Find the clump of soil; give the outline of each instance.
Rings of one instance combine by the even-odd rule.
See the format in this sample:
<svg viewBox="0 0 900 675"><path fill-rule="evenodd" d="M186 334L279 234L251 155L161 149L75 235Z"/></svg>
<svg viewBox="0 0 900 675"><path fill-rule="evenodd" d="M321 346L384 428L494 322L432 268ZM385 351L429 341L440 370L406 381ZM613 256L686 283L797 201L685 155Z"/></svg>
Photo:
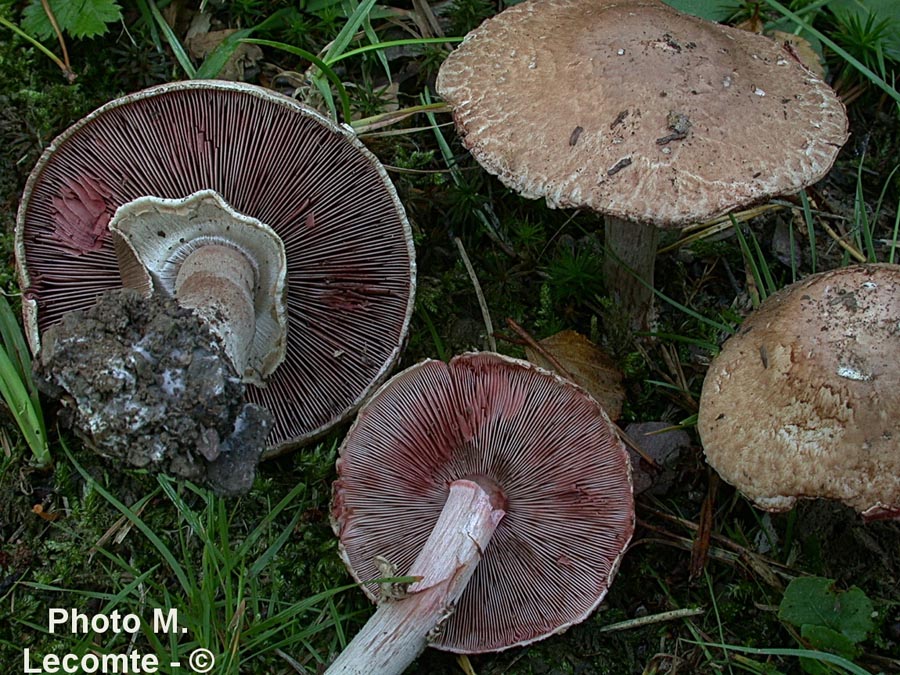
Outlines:
<svg viewBox="0 0 900 675"><path fill-rule="evenodd" d="M109 458L123 459L134 467L143 467L207 485L221 495L237 495L249 490L273 418L266 409L244 402L244 387L224 353L223 345L199 317L158 292L148 299L133 290L122 289L104 293L90 310L71 312L43 334L41 351L34 368L42 391L63 401L63 419L96 451Z"/></svg>

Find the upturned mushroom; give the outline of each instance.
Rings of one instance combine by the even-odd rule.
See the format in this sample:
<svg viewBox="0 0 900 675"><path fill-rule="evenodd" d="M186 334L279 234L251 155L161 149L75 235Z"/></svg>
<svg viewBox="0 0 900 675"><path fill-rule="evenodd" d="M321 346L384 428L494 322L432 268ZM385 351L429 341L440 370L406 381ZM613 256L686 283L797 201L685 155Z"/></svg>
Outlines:
<svg viewBox="0 0 900 675"><path fill-rule="evenodd" d="M606 281L636 328L646 328L652 301L653 268L659 228L683 227L777 195L793 193L825 176L848 135L844 107L832 90L801 63L788 46L762 36L685 15L656 0L528 0L501 12L470 33L439 69L437 91L450 106L464 144L480 164L510 188L529 198L544 198L551 208L584 208L605 216Z"/></svg>
<svg viewBox="0 0 900 675"><path fill-rule="evenodd" d="M900 338L900 265L870 264L849 267L812 275L768 297L725 344L710 366L701 394L698 428L708 462L726 479L762 509L780 511L790 509L799 498L825 498L838 500L859 511L867 520L900 516Z"/></svg>
<svg viewBox="0 0 900 675"><path fill-rule="evenodd" d="M586 618L604 598L633 531L634 508L628 455L602 408L578 386L531 364L488 352L456 356L449 364L429 359L391 378L362 408L341 449L331 514L345 563L379 609L330 668L327 675L401 673L427 645L458 653L497 651L542 639ZM381 587L371 580L399 575L421 577L407 588Z"/></svg>
<svg viewBox="0 0 900 675"><path fill-rule="evenodd" d="M42 334L70 311L90 309L101 293L123 286L176 298L182 306L192 308L216 334L249 402L268 409L274 419L266 441L268 456L312 440L351 415L368 394L384 380L399 357L413 307L415 264L411 232L400 201L383 167L350 130L289 98L259 87L220 81L189 81L159 86L110 102L66 130L46 150L28 180L18 217L16 247L27 334L33 351L39 351Z"/></svg>

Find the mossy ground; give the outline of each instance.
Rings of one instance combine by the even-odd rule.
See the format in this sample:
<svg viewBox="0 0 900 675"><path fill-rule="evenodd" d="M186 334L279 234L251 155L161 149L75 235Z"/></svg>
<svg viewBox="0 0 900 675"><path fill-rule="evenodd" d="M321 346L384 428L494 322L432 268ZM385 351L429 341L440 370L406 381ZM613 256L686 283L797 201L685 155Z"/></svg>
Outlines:
<svg viewBox="0 0 900 675"><path fill-rule="evenodd" d="M210 620L222 646L271 614L314 594L349 583L328 520L330 489L341 428L313 448L263 464L254 490L238 501L210 502L182 485L174 498L151 475L114 468L83 449L76 439L53 439L54 471L33 470L14 424L5 416L0 431L0 662L17 671L25 645L40 653L88 649L93 636L46 635L47 607L74 607L91 614L117 598L122 610L145 614L155 602L199 609L207 599L217 604ZM478 675L576 675L640 673L801 672L796 658L728 655L712 644L724 643L748 647L795 647L799 637L775 615L783 589L791 575L817 574L862 588L876 604L877 628L859 662L871 672L900 672L900 526L889 522L863 525L851 511L833 504L805 503L789 514L762 515L724 483L717 486L705 565L699 562L697 526L713 481L695 434L693 446L678 459L676 485L663 496L638 498L638 532L607 600L593 617L564 634L525 648L470 659ZM408 133L364 139L390 170L415 230L419 275L417 305L402 366L489 345L477 298L453 238L459 238L474 266L498 333L507 334L503 319L510 316L539 339L564 328L576 329L605 345L625 370L627 397L623 420L691 421L712 347L722 342L725 333L664 302L660 302L660 340L634 339L605 295L601 270L602 225L590 214L553 211L510 193L476 166L446 126L441 128L459 168L455 179L449 172L433 133L423 116L398 125ZM157 50L138 12L126 13L125 24L94 40L70 40L69 53L79 79L69 86L50 60L0 28L0 240L5 262L0 267L0 286L13 296L17 291L12 246L15 211L29 170L53 136L97 106L125 92L183 76L169 49ZM900 122L893 106L872 90L850 109L853 136L828 178L816 188L820 207L854 222L857 187L870 216L885 186L883 208L873 225L879 260L887 259L900 183L893 170L900 141ZM706 240L661 256L656 270L661 292L702 316L733 326L751 307L752 277L733 235ZM351 590L321 601L286 628L292 634L320 625L321 629L277 652L276 638L247 654L239 672L316 672L314 653L324 658L339 648L337 622L351 635L369 611L362 594ZM792 273L779 248L786 228L795 228L799 274L811 272L811 250L816 250L819 270L844 264L847 255L820 229L813 245L795 220L797 212L785 209L748 223L779 286L790 282ZM194 530L198 522L210 524L221 546L234 550L263 521L267 531L246 554L246 569L228 569L253 591L232 606L203 575L217 568L208 561L209 541ZM319 12L298 12L270 36L317 52L339 31L345 16L328 4ZM432 81L444 52L428 47L397 57L392 66L400 82L397 104L412 105ZM377 114L386 104L382 65L372 57L340 73L357 86L353 98L360 115ZM86 474L124 506L141 505L139 520L195 574L197 598L172 599L185 594L159 547L90 482ZM209 2L221 27L252 26L286 3ZM491 2L456 2L447 29L460 35L497 10ZM268 51L253 78L268 85L307 65L281 52ZM428 651L410 672L444 674L464 672L454 656ZM605 632L611 623L693 607L699 613L641 627ZM305 487L287 508L268 521L273 506L300 483ZM123 648L131 636L95 639L105 649ZM521 357L522 346L500 337L499 350ZM53 403L47 402L48 425L53 428ZM138 636L137 648L152 648L146 637ZM264 557L283 535L276 555Z"/></svg>

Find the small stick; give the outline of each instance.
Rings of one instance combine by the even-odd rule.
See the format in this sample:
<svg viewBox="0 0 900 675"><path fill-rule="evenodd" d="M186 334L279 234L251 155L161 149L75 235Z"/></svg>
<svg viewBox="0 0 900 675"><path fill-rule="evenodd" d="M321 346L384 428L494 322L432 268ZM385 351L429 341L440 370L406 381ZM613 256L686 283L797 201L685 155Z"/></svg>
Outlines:
<svg viewBox="0 0 900 675"><path fill-rule="evenodd" d="M707 494L701 508L699 523L691 550L690 571L689 578L694 581L705 571L709 554L710 541L715 511L715 503L718 484L718 475L714 471L708 470L708 487Z"/></svg>
<svg viewBox="0 0 900 675"><path fill-rule="evenodd" d="M860 251L850 244L845 241L840 235L823 220L820 217L819 223L831 238L852 257L858 262L862 263L866 263L866 258Z"/></svg>
<svg viewBox="0 0 900 675"><path fill-rule="evenodd" d="M526 344L535 350L551 364L558 374L574 382L575 380L574 376L557 360L555 356L538 343L524 328L511 318L506 318L507 325L526 342Z"/></svg>
<svg viewBox="0 0 900 675"><path fill-rule="evenodd" d="M643 461L650 465L650 467L656 470L660 469L659 464L641 448L639 444L626 433L615 421L613 424L617 433L622 441L639 455Z"/></svg>
<svg viewBox="0 0 900 675"><path fill-rule="evenodd" d="M463 262L473 284L478 302L481 310L487 333L488 344L491 351L496 352L497 348L491 316L479 282L474 269L467 255L460 237L454 237L454 241L458 249Z"/></svg>
<svg viewBox="0 0 900 675"><path fill-rule="evenodd" d="M607 625L599 628L599 632L611 632L630 629L672 620L702 615L707 609L699 607L697 608L687 608L672 610L656 614L644 616Z"/></svg>

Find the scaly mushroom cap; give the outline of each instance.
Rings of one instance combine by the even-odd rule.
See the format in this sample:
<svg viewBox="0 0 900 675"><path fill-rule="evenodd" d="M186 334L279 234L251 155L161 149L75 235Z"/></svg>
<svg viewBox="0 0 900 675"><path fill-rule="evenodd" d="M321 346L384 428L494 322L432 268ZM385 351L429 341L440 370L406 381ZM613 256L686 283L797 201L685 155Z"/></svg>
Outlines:
<svg viewBox="0 0 900 675"><path fill-rule="evenodd" d="M849 267L813 275L784 289L767 299L726 343L709 368L702 390L698 427L708 462L729 482L764 509L788 510L799 497L837 499L872 518L900 514L900 277L900 265L874 264Z"/></svg>
<svg viewBox="0 0 900 675"><path fill-rule="evenodd" d="M392 378L365 404L342 446L332 514L345 562L360 582L383 576L374 559L380 555L404 574L420 551L442 510L451 481L468 478L497 490L506 511L458 605L432 646L462 653L494 651L539 640L588 617L605 595L632 534L634 512L629 460L625 449L600 406L576 385L526 362L488 353L459 355L449 363L427 360ZM374 600L377 588L365 588Z"/></svg>
<svg viewBox="0 0 900 675"><path fill-rule="evenodd" d="M844 107L830 88L802 65L787 47L768 38L685 15L656 0L531 0L508 8L473 31L442 65L437 82L438 92L452 108L463 142L476 159L506 185L529 198L544 197L551 207L583 207L623 219L674 227L705 219L771 196L793 192L818 180L828 171L848 134Z"/></svg>
<svg viewBox="0 0 900 675"><path fill-rule="evenodd" d="M192 81L161 85L108 103L64 132L48 147L29 179L18 215L16 247L28 336L33 350L39 349L39 334L70 310L89 308L100 292L123 285L108 225L117 208L143 197L179 200L203 190L214 190L234 211L269 226L282 240L287 260L286 307L288 324L286 358L262 388L248 387L248 399L269 409L275 418L268 454L311 440L348 416L385 377L396 362L406 336L413 303L415 268L411 231L395 191L380 163L348 129L340 127L295 101L259 87L220 81Z"/></svg>

